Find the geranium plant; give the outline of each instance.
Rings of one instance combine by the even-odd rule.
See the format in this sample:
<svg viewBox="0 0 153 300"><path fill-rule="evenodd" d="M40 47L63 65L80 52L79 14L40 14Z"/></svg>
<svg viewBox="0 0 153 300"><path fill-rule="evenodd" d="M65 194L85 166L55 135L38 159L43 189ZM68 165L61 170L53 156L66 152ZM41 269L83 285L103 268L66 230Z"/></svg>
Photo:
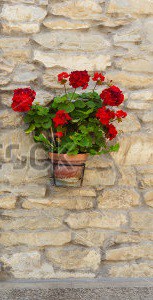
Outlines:
<svg viewBox="0 0 153 300"><path fill-rule="evenodd" d="M124 101L124 96L121 90L110 82L106 81L103 74L96 72L91 77L86 70L84 71L74 71L69 74L65 72L58 75L58 80L64 89L64 95L56 97L45 107L37 103L33 103L37 93L29 88L21 89L15 89L12 101L12 109L15 111L27 113L24 116L24 122L29 125L25 132L28 133L34 132L34 140L43 144L44 148L49 152L72 155L87 153L93 155L117 151L119 147L118 143L113 144L109 142L117 136L117 131L114 125L115 122L120 122L128 115L123 110L118 110L118 106ZM90 81L93 81L94 85L93 89L87 92L86 90ZM96 87L104 85L104 87L101 93L96 92ZM67 92L68 86L74 89L72 92ZM82 88L81 93L79 88Z"/></svg>

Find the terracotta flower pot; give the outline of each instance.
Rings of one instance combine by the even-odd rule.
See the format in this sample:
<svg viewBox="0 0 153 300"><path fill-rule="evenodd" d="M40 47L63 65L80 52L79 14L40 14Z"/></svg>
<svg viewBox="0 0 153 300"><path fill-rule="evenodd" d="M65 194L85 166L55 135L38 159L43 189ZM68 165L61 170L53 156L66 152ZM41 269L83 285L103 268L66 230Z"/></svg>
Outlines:
<svg viewBox="0 0 153 300"><path fill-rule="evenodd" d="M55 185L60 186L81 186L82 184L86 159L87 161L88 154L84 154L72 155L53 153L49 152L49 156L53 165L53 171L54 181Z"/></svg>

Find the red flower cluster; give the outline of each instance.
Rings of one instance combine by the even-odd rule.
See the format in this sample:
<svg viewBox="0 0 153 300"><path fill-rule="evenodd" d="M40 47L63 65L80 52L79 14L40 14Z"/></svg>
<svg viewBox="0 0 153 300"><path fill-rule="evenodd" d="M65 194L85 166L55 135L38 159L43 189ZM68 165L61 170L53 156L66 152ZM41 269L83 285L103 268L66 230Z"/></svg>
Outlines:
<svg viewBox="0 0 153 300"><path fill-rule="evenodd" d="M106 138L108 138L110 140L114 139L116 136L118 132L117 131L114 125L112 124L108 124L107 127L108 132L106 134Z"/></svg>
<svg viewBox="0 0 153 300"><path fill-rule="evenodd" d="M127 115L127 113L121 110L117 111L116 110L115 116L116 114L116 117L120 119L121 118L125 118Z"/></svg>
<svg viewBox="0 0 153 300"><path fill-rule="evenodd" d="M100 96L103 101L104 105L117 106L119 106L124 100L124 96L121 90L117 87L113 85L108 88L103 90L101 94L100 95Z"/></svg>
<svg viewBox="0 0 153 300"><path fill-rule="evenodd" d="M63 132L56 132L55 135L55 137L59 138L63 137Z"/></svg>
<svg viewBox="0 0 153 300"><path fill-rule="evenodd" d="M30 89L31 88L20 88L15 90L14 91L14 95L12 99L12 101L13 101L11 106L14 111L21 112L25 112L29 111L35 98L36 94L36 92L35 91Z"/></svg>
<svg viewBox="0 0 153 300"><path fill-rule="evenodd" d="M108 110L105 106L103 107L98 109L96 115L96 116L100 121L103 125L108 125L110 120L115 118L115 114L113 110L112 112L109 108Z"/></svg>
<svg viewBox="0 0 153 300"><path fill-rule="evenodd" d="M66 72L61 72L63 73L58 74L58 81L62 84L64 84L68 81L65 79L69 77L69 74Z"/></svg>
<svg viewBox="0 0 153 300"><path fill-rule="evenodd" d="M70 73L69 81L70 85L74 88L77 88L82 87L82 89L86 89L88 87L89 79L90 81L90 76L89 76L87 71L85 70L83 71L74 71Z"/></svg>
<svg viewBox="0 0 153 300"><path fill-rule="evenodd" d="M68 123L69 120L71 120L71 118L68 113L64 110L59 110L58 112L57 110L55 117L53 119L54 125L55 127L62 126Z"/></svg>
<svg viewBox="0 0 153 300"><path fill-rule="evenodd" d="M93 76L92 80L97 82L98 85L101 85L102 83L105 79L105 78L102 74L102 73L95 72L94 74L94 78Z"/></svg>

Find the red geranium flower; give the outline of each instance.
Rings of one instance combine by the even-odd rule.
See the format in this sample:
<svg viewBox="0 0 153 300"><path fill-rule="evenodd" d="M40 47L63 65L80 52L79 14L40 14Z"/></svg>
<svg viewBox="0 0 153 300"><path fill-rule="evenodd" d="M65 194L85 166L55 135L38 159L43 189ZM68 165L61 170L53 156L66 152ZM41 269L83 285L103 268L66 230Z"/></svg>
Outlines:
<svg viewBox="0 0 153 300"><path fill-rule="evenodd" d="M68 123L69 120L71 120L71 118L68 113L64 110L59 110L58 112L57 110L55 117L53 119L54 125L55 127L62 126Z"/></svg>
<svg viewBox="0 0 153 300"><path fill-rule="evenodd" d="M56 132L55 135L58 139L59 138L63 137L63 132Z"/></svg>
<svg viewBox="0 0 153 300"><path fill-rule="evenodd" d="M58 74L58 81L62 84L66 83L68 81L65 79L69 77L69 74L66 72L61 72L63 73Z"/></svg>
<svg viewBox="0 0 153 300"><path fill-rule="evenodd" d="M108 124L110 125L107 125L108 132L106 134L106 138L108 138L110 140L114 139L116 136L118 132L117 131L114 125L112 124Z"/></svg>
<svg viewBox="0 0 153 300"><path fill-rule="evenodd" d="M102 73L95 72L94 75L95 76L91 79L94 81L97 81L98 86L99 85L103 84L102 83L105 79L105 78Z"/></svg>
<svg viewBox="0 0 153 300"><path fill-rule="evenodd" d="M20 88L15 90L14 91L14 95L12 99L12 101L13 101L11 106L14 111L21 112L25 112L29 111L35 98L36 94L36 92L35 91L30 89L31 88Z"/></svg>
<svg viewBox="0 0 153 300"><path fill-rule="evenodd" d="M109 124L109 122L110 120L115 118L115 114L114 111L109 110L111 109L106 109L106 107L101 107L103 108L99 108L97 111L96 116L100 121L103 125L105 125Z"/></svg>
<svg viewBox="0 0 153 300"><path fill-rule="evenodd" d="M87 71L86 70L84 71L74 71L70 73L69 81L70 85L74 88L82 87L82 89L86 89L88 87L89 79L90 81L90 76L89 76Z"/></svg>
<svg viewBox="0 0 153 300"><path fill-rule="evenodd" d="M104 105L117 106L119 106L124 100L124 96L121 90L117 87L113 85L106 89L104 89L100 95L100 96L103 101Z"/></svg>
<svg viewBox="0 0 153 300"><path fill-rule="evenodd" d="M117 110L115 114L117 118L125 118L127 115L127 113L121 110L118 111Z"/></svg>

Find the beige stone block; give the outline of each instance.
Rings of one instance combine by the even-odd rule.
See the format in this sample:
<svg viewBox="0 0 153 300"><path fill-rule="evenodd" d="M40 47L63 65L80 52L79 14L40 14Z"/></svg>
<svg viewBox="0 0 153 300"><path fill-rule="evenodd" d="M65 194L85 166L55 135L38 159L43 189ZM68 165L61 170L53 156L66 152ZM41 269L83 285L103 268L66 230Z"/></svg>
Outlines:
<svg viewBox="0 0 153 300"><path fill-rule="evenodd" d="M131 221L131 228L136 231L144 230L148 231L152 231L153 229L153 215L152 211L146 210L141 210L139 211L134 211L130 213Z"/></svg>
<svg viewBox="0 0 153 300"><path fill-rule="evenodd" d="M22 116L18 113L13 111L14 110L8 110L4 109L6 110L1 110L0 113L0 127L4 127L3 128L10 126L19 126L24 123L23 122Z"/></svg>
<svg viewBox="0 0 153 300"><path fill-rule="evenodd" d="M143 101L141 100L146 101L152 101L153 99L153 92L148 90L139 90L137 91L132 91L130 95L130 99L132 100L136 100Z"/></svg>
<svg viewBox="0 0 153 300"><path fill-rule="evenodd" d="M88 229L90 228L83 230L78 230L74 232L74 238L73 240L75 244L80 244L84 246L93 247L102 247L108 235L104 232L96 229Z"/></svg>
<svg viewBox="0 0 153 300"><path fill-rule="evenodd" d="M125 225L127 221L126 216L122 213L116 213L105 211L101 211L84 212L78 213L72 213L66 218L66 222L71 228L75 229L92 228L114 229L119 228L123 225Z"/></svg>
<svg viewBox="0 0 153 300"><path fill-rule="evenodd" d="M152 44L153 44L153 21L151 16L150 18L146 18L144 23L143 28L145 35L145 37L147 41L148 42ZM152 45L151 46L152 48Z"/></svg>
<svg viewBox="0 0 153 300"><path fill-rule="evenodd" d="M71 240L71 232L67 230L61 230L59 231L53 231L33 232L8 232L2 233L0 239L0 243L5 246L6 246L28 245L30 247L35 247L54 246L61 246L70 242Z"/></svg>
<svg viewBox="0 0 153 300"><path fill-rule="evenodd" d="M153 64L152 57L139 58L135 57L126 57L128 58L123 58L116 61L116 63L115 63L117 68L121 68L123 70L131 72L136 72L149 73L153 73Z"/></svg>
<svg viewBox="0 0 153 300"><path fill-rule="evenodd" d="M15 186L14 188L12 187L15 193L20 196L39 197L44 197L46 193L46 187L45 185L35 184L24 184L26 185L22 184L24 185Z"/></svg>
<svg viewBox="0 0 153 300"><path fill-rule="evenodd" d="M85 55L87 56L81 55L71 55L60 53L62 54L51 53L47 53L39 50L35 50L34 53L34 60L44 64L46 68L52 68L56 67L65 68L69 68L71 65L71 69L75 69L79 70L88 69L88 71L92 71L96 69L101 69L105 70L107 66L111 66L110 55L107 55L109 54L103 55L102 54L95 56L91 55L93 56Z"/></svg>
<svg viewBox="0 0 153 300"><path fill-rule="evenodd" d="M38 208L38 209L52 207L60 207L65 209L76 210L80 210L89 209L93 208L94 204L92 198L88 198L84 197L80 198L73 198L70 197L66 198L60 198L36 199L28 199L23 202L22 207L27 209Z"/></svg>
<svg viewBox="0 0 153 300"><path fill-rule="evenodd" d="M69 197L71 193L71 197L96 197L96 193L94 188L87 187L75 188L65 188L67 189L60 187L61 188L54 186L51 187L50 195L51 199L53 196L53 198L57 197L57 198L61 197L62 198Z"/></svg>
<svg viewBox="0 0 153 300"><path fill-rule="evenodd" d="M15 5L11 5L5 4L2 9L1 18L9 22L22 22L31 22L35 21L40 22L44 19L47 13L45 9L35 6L26 6L21 4Z"/></svg>
<svg viewBox="0 0 153 300"><path fill-rule="evenodd" d="M140 123L137 118L134 114L128 113L127 117L121 122L120 123L116 123L115 128L116 126L117 130L119 133L122 132L124 133L131 132L139 131L141 127Z"/></svg>
<svg viewBox="0 0 153 300"><path fill-rule="evenodd" d="M111 0L107 8L107 13L111 13L113 14L117 13L124 14L153 14L153 2L149 0L146 0L144 5L144 1L143 0L139 0L139 2L138 2L134 0L128 0L124 1L116 0Z"/></svg>
<svg viewBox="0 0 153 300"><path fill-rule="evenodd" d="M40 24L36 23L19 23L19 24L7 22L3 21L5 22L2 22L3 33L9 34L13 32L17 32L15 33L22 32L27 34L31 34L39 32L40 28Z"/></svg>
<svg viewBox="0 0 153 300"><path fill-rule="evenodd" d="M145 112L140 116L139 117L143 122L144 123L153 122L153 110L151 111Z"/></svg>
<svg viewBox="0 0 153 300"><path fill-rule="evenodd" d="M116 177L116 174L114 169L107 169L101 170L91 169L93 170L86 169L85 172L83 184L89 186L101 186L114 185Z"/></svg>
<svg viewBox="0 0 153 300"><path fill-rule="evenodd" d="M65 269L70 270L94 270L98 269L101 259L100 251L92 249L88 249L76 247L69 247L67 248L51 248L46 250L46 256L49 261L51 261L52 264L65 270Z"/></svg>
<svg viewBox="0 0 153 300"><path fill-rule="evenodd" d="M47 28L52 29L60 29L65 30L78 29L87 28L91 27L91 25L89 21L81 21L68 19L60 17L56 18L52 17L47 17L43 22L43 23Z"/></svg>
<svg viewBox="0 0 153 300"><path fill-rule="evenodd" d="M109 80L113 80L114 83L118 85L121 84L125 89L125 87L129 88L133 88L137 89L141 88L145 88L152 85L153 81L152 76L145 74L134 74L130 72L120 71L113 71L109 73L107 73L107 77Z"/></svg>
<svg viewBox="0 0 153 300"><path fill-rule="evenodd" d="M33 81L35 81L37 79L38 75L36 71L35 66L31 64L24 64L26 63L18 65L18 68L17 66L13 75L13 79L12 77L13 82L20 83L27 83Z"/></svg>
<svg viewBox="0 0 153 300"><path fill-rule="evenodd" d="M61 3L55 3L50 6L50 13L54 15L62 16L74 19L82 19L80 20L87 19L94 19L96 20L101 18L102 12L102 8L98 2L94 0L83 1L79 0L73 1L75 0L68 0Z"/></svg>
<svg viewBox="0 0 153 300"><path fill-rule="evenodd" d="M152 208L153 206L153 190L151 190L147 191L144 195L144 199L147 205L151 206Z"/></svg>
<svg viewBox="0 0 153 300"><path fill-rule="evenodd" d="M108 155L97 155L93 156L89 156L87 161L86 163L86 167L90 169L91 168L107 168L112 167L114 166L113 161L112 159L111 161L111 159L106 156Z"/></svg>
<svg viewBox="0 0 153 300"><path fill-rule="evenodd" d="M146 244L142 244L131 246L122 247L117 249L107 250L106 253L106 260L116 261L123 260L130 260L144 258L149 259L153 259L153 244L151 243L144 243Z"/></svg>
<svg viewBox="0 0 153 300"><path fill-rule="evenodd" d="M36 97L33 103L39 103L41 105L45 106L52 101L54 97L53 93L44 91L45 90L37 90L36 93Z"/></svg>
<svg viewBox="0 0 153 300"><path fill-rule="evenodd" d="M120 147L119 151L117 153L113 153L111 154L115 160L119 165L138 165L151 164L153 160L153 146L152 148L153 141L152 136L151 134L147 134L141 133L143 134L132 134L129 136L123 136L119 139Z"/></svg>
<svg viewBox="0 0 153 300"><path fill-rule="evenodd" d="M144 175L140 178L140 182L141 188L145 188L149 187L149 188L153 187L153 174L146 174Z"/></svg>
<svg viewBox="0 0 153 300"><path fill-rule="evenodd" d="M141 110L150 110L152 108L152 104L150 102L138 101L134 101L130 100L126 102L126 106L128 109Z"/></svg>
<svg viewBox="0 0 153 300"><path fill-rule="evenodd" d="M98 51L109 48L110 50L110 43L106 36L104 34L100 34L96 31L93 31L81 32L77 30L72 32L70 31L63 31L59 30L51 33L49 32L44 33L40 33L36 35L34 35L33 39L39 44L44 47L49 49L56 50L54 49L65 51L63 50L78 51L86 51L90 52L95 50L95 42L97 43L96 50Z"/></svg>
<svg viewBox="0 0 153 300"><path fill-rule="evenodd" d="M10 37L6 36L8 37L3 37L0 39L1 47L3 51L3 55L2 57L7 60L11 58L11 60L15 63L20 61L26 61L30 59L31 55L31 50L29 44L28 46L29 40L29 38L25 38L19 37L21 38L14 37Z"/></svg>
<svg viewBox="0 0 153 300"><path fill-rule="evenodd" d="M0 195L0 208L3 209L14 209L16 204L17 198L15 195L9 193L5 193L5 194Z"/></svg>
<svg viewBox="0 0 153 300"><path fill-rule="evenodd" d="M123 167L119 167L120 177L118 180L118 184L122 186L132 186L136 187L137 185L136 173L133 167L129 166L121 166Z"/></svg>
<svg viewBox="0 0 153 300"><path fill-rule="evenodd" d="M140 197L138 193L133 189L129 188L119 188L115 187L115 188L110 189L106 189L101 193L103 194L98 197L98 207L102 209L102 208L115 209L123 209L128 208L132 206L136 206L140 205Z"/></svg>
<svg viewBox="0 0 153 300"><path fill-rule="evenodd" d="M142 241L143 240L141 236L139 235L141 234L131 233L126 232L128 233L123 233L117 234L114 238L114 242L115 244L130 243L138 243ZM146 239L147 241L147 238Z"/></svg>
<svg viewBox="0 0 153 300"><path fill-rule="evenodd" d="M153 275L153 265L149 262L150 263L145 262L143 263L131 263L133 264L128 263L111 267L110 272L109 270L109 275L112 277L136 277L134 278L141 277L152 277Z"/></svg>

